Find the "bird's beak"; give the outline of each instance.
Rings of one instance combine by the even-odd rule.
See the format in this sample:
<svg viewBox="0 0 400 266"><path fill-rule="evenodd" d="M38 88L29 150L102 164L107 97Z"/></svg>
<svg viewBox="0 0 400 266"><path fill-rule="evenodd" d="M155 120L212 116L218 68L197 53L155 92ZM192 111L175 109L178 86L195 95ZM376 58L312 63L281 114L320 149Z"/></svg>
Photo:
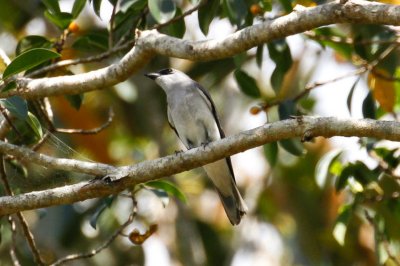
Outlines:
<svg viewBox="0 0 400 266"><path fill-rule="evenodd" d="M153 80L154 80L161 75L158 73L148 73L143 75L145 75L145 76Z"/></svg>

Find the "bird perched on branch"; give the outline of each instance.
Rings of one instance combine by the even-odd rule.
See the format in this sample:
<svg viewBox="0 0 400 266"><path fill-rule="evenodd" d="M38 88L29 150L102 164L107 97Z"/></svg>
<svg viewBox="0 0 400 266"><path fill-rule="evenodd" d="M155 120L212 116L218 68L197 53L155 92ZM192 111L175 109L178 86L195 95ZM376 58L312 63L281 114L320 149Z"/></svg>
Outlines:
<svg viewBox="0 0 400 266"><path fill-rule="evenodd" d="M214 103L208 91L199 84L184 73L175 69L168 68L152 73L144 74L149 78L154 80L166 92L168 107L168 122L187 149L206 145L211 142L225 137L219 121ZM225 158L204 166L203 167L215 186L227 215L232 225L236 225L240 223L242 217L246 212L247 208L241 196L237 187L230 157Z"/></svg>

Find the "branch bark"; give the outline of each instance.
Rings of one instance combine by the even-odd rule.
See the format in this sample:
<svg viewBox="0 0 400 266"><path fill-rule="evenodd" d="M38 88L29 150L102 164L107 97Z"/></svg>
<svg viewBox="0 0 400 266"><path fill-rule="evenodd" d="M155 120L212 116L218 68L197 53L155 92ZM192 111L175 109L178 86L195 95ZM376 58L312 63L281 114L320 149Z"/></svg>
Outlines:
<svg viewBox="0 0 400 266"><path fill-rule="evenodd" d="M115 167L103 164L92 163L66 159L60 159L36 153L24 148L0 142L0 152L12 155L22 160L29 160L47 167L98 175L113 175L117 180L110 183L101 181L89 182L85 181L72 185L17 195L0 197L0 216L21 211L46 207L54 205L69 204L79 201L118 193L131 186L189 170L215 161L220 159L267 143L285 139L299 137L305 140L320 136L328 138L334 136L353 137L370 137L395 141L400 141L400 123L391 121L379 121L367 119L343 119L331 117L298 117L298 118L270 123L254 129L243 132L209 144L205 147L194 148L186 152L157 159L142 162L131 166Z"/></svg>
<svg viewBox="0 0 400 266"><path fill-rule="evenodd" d="M125 80L141 68L156 54L165 56L181 58L196 61L203 61L214 60L229 57L247 50L258 45L323 26L338 23L354 23L400 25L400 5L390 5L360 0L350 0L344 3L334 2L310 8L298 8L288 15L245 28L222 39L192 42L175 38L159 33L155 30L138 32L136 44L119 62L104 68L86 73L69 76L36 79L22 78L16 78L18 89L0 93L0 98L18 95L28 98L39 98L48 96L80 93L107 88Z"/></svg>

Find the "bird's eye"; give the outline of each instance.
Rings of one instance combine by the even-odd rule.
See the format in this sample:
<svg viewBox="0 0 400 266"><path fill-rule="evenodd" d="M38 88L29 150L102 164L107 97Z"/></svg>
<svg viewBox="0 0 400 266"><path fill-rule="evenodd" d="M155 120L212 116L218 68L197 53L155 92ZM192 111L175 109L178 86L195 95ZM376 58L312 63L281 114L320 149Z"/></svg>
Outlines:
<svg viewBox="0 0 400 266"><path fill-rule="evenodd" d="M173 70L169 68L165 69L164 69L158 72L162 75L166 75L174 73L173 72Z"/></svg>

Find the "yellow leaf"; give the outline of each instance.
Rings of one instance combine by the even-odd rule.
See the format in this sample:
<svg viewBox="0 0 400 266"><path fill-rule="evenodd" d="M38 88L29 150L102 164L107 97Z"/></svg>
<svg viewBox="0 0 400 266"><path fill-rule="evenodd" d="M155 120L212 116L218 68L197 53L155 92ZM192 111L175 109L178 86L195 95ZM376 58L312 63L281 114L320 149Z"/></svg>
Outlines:
<svg viewBox="0 0 400 266"><path fill-rule="evenodd" d="M306 7L313 7L317 5L317 3L311 0L296 0L293 2L292 3L293 8L294 6L299 5Z"/></svg>
<svg viewBox="0 0 400 266"><path fill-rule="evenodd" d="M377 2L385 3L385 4L400 5L400 0L380 0Z"/></svg>
<svg viewBox="0 0 400 266"><path fill-rule="evenodd" d="M394 81L390 80L391 77L387 71L380 69L375 69L369 73L368 78L368 83L369 87L373 93L374 98L376 99L384 111L388 112L392 112L395 104L396 93L395 92L395 86Z"/></svg>
<svg viewBox="0 0 400 266"><path fill-rule="evenodd" d="M136 229L135 229L129 234L129 238L131 242L137 245L140 245L148 238L154 233L157 231L158 227L156 224L152 224L154 225L150 225L149 229L143 234L142 234Z"/></svg>

